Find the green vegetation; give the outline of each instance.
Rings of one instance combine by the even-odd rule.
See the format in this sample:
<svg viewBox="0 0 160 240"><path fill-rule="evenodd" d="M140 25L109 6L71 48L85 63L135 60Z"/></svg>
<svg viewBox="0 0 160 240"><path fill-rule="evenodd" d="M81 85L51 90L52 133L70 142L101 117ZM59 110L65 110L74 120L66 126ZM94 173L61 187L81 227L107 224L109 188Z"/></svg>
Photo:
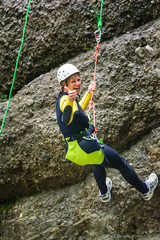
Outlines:
<svg viewBox="0 0 160 240"><path fill-rule="evenodd" d="M39 194L40 193L42 193L38 190L37 189L36 187L32 189L30 193L30 196L35 196Z"/></svg>
<svg viewBox="0 0 160 240"><path fill-rule="evenodd" d="M6 101L7 99L7 95L1 92L0 93L0 102Z"/></svg>
<svg viewBox="0 0 160 240"><path fill-rule="evenodd" d="M12 207L14 203L19 201L23 198L22 197L21 198L18 194L15 199L15 200L4 203L5 204L0 204L0 214L3 212L8 212Z"/></svg>
<svg viewBox="0 0 160 240"><path fill-rule="evenodd" d="M13 201L10 201L6 203L0 204L0 214L4 213L2 212L7 212L11 209L14 204L22 200L22 196L17 195ZM29 195L29 196L33 196L33 197L39 194L40 193L41 193L40 191L35 188L37 187L33 188Z"/></svg>
<svg viewBox="0 0 160 240"><path fill-rule="evenodd" d="M7 204L0 205L0 215L2 212L6 212L9 211L12 207L12 203L11 202L9 203L5 203Z"/></svg>

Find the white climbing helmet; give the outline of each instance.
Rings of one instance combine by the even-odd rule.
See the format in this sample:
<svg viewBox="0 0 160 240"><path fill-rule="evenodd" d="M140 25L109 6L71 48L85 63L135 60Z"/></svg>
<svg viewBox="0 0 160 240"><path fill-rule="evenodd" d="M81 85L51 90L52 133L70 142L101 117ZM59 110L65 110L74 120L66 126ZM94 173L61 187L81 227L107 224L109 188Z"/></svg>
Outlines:
<svg viewBox="0 0 160 240"><path fill-rule="evenodd" d="M65 64L63 65L59 68L57 72L57 76L59 83L60 83L66 79L67 78L76 73L77 73L81 72L76 68L78 67L76 67L72 64Z"/></svg>

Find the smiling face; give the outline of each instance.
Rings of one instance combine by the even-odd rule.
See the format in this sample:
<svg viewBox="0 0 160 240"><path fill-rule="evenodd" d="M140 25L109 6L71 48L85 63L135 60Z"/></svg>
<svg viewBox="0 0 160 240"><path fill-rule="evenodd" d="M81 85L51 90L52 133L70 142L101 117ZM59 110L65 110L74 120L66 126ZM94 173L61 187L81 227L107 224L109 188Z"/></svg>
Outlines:
<svg viewBox="0 0 160 240"><path fill-rule="evenodd" d="M67 86L71 91L74 90L78 93L77 94L80 92L81 82L80 78L80 74L79 73L75 73L77 74L72 75L67 82L68 86Z"/></svg>

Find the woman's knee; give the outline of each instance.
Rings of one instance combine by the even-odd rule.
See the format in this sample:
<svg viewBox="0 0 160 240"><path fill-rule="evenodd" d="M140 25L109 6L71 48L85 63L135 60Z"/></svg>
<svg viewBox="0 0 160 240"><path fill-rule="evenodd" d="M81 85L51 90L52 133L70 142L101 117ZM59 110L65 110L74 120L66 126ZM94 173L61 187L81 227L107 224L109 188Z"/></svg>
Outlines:
<svg viewBox="0 0 160 240"><path fill-rule="evenodd" d="M125 158L122 157L118 152L111 148L106 145L104 147L104 153L109 162L109 166L108 167L114 168L119 170L125 168L127 165L128 164Z"/></svg>
<svg viewBox="0 0 160 240"><path fill-rule="evenodd" d="M98 173L99 173L103 174L105 171L105 170L104 166L95 164L94 166L93 164L93 173L94 175Z"/></svg>

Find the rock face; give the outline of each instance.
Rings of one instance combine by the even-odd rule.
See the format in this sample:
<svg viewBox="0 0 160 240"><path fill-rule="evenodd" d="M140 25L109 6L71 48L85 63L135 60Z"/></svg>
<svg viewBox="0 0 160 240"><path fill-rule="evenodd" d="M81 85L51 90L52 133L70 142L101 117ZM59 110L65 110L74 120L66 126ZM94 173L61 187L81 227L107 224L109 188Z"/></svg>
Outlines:
<svg viewBox="0 0 160 240"><path fill-rule="evenodd" d="M55 108L54 85L54 80L50 74L40 77L20 91L13 100L8 113L8 119L12 126L7 134L6 129L4 129L4 134L0 134L0 144L1 148L0 159L0 190L1 194L0 201L3 202L12 199L19 195L26 194L60 186L64 186L70 183L76 182L87 175L87 168L81 168L69 162L64 159L65 151L65 144L62 140L62 136L59 131L56 121ZM2 107L0 111L4 113L4 108ZM1 105L6 107L6 103Z"/></svg>
<svg viewBox="0 0 160 240"><path fill-rule="evenodd" d="M59 88L56 76L56 69L46 74L41 76L33 81L16 94L11 103L3 132L0 136L0 169L1 173L0 182L0 201L3 202L14 198L18 195L28 194L33 190L38 191L43 189L60 187L76 181L86 176L87 172L85 168L78 167L64 160L64 145L56 122L55 103ZM158 103L159 99L159 77L157 71L160 67L160 46L159 37L160 35L159 22L149 29L144 27L131 33L126 34L109 42L100 44L99 59L97 70L97 91L95 95L95 100L97 121L96 121L99 131L98 136L104 138L104 142L119 151L121 151L128 147L158 126L159 122L159 107ZM79 68L82 74L83 87L82 92L84 93L93 77L94 69L94 64L93 51L89 51L85 54L81 54L70 61ZM0 104L0 120L2 121L6 106L5 102Z"/></svg>
<svg viewBox="0 0 160 240"><path fill-rule="evenodd" d="M108 169L108 176L112 178L113 184L111 202L105 204L100 202L98 198L98 189L92 174L89 175L85 181L78 183L73 186L55 191L50 191L26 198L20 200L11 206L7 206L0 216L0 240L17 240L22 239L29 240L57 240L61 239L72 240L78 239L89 240L150 240L159 240L160 234L160 230L159 226L160 220L160 211L159 207L160 199L160 187L158 186L155 192L154 197L151 201L145 202L141 197L133 188L128 185L117 171ZM160 159L158 162L158 143L160 135L160 130L156 129L152 131L140 141L132 146L129 150L122 153L133 166L143 180L149 173L151 169L158 173L160 166Z"/></svg>
<svg viewBox="0 0 160 240"><path fill-rule="evenodd" d="M103 240L158 240L160 236L160 212L159 208L160 200L160 188L158 184L153 199L149 202L145 202L137 191L128 185L117 171L108 169L108 174L113 180L112 200L107 206L98 201L98 189L92 174L91 166L81 167L65 160L65 146L56 121L55 104L59 89L56 74L58 64L68 60L80 69L82 81L82 96L94 76L94 49L92 45L96 45L91 35L95 28L95 19L91 11L86 11L90 1L47 1L32 2L23 52L18 70L15 91L24 86L12 99L0 140L0 240L42 240L46 239L57 240L61 239L82 240L98 239ZM143 180L152 172L156 173L160 179L159 116L160 51L160 23L158 19L124 34L120 37L116 36L157 16L160 6L159 1L143 1L104 1L104 12L103 41L100 45L96 78L97 84L97 90L93 99L96 107L96 124L98 128L98 137L103 138L105 143L117 150L131 163L138 174ZM2 60L0 87L2 92L8 91L10 83L10 77L14 70L11 66L15 59L13 52L17 50L20 42L17 36L22 30L27 1L2 1L1 7L3 32L0 40L2 44ZM2 122L6 108L8 102L0 102L0 123ZM4 205L5 202L14 201L16 202ZM42 75L39 73L49 72Z"/></svg>
<svg viewBox="0 0 160 240"><path fill-rule="evenodd" d="M14 88L14 92L20 89L26 84L41 74L46 73L63 62L77 55L77 53L86 51L93 46L94 40L94 31L97 30L97 20L95 15L91 9L91 0L51 0L43 1L39 0L37 1L31 1L30 9L23 48L18 67ZM0 93L8 92L12 82L12 78L19 49L20 45L27 7L28 1L20 0L4 0L0 2L1 24L0 38L1 48L1 56L0 54L1 66ZM139 1L135 0L129 1L117 1L105 0L103 10L103 32L102 41L109 39L116 35L122 34L147 22L158 17L160 10L160 0L148 1L143 0ZM95 8L99 14L100 9L100 3L99 0Z"/></svg>

